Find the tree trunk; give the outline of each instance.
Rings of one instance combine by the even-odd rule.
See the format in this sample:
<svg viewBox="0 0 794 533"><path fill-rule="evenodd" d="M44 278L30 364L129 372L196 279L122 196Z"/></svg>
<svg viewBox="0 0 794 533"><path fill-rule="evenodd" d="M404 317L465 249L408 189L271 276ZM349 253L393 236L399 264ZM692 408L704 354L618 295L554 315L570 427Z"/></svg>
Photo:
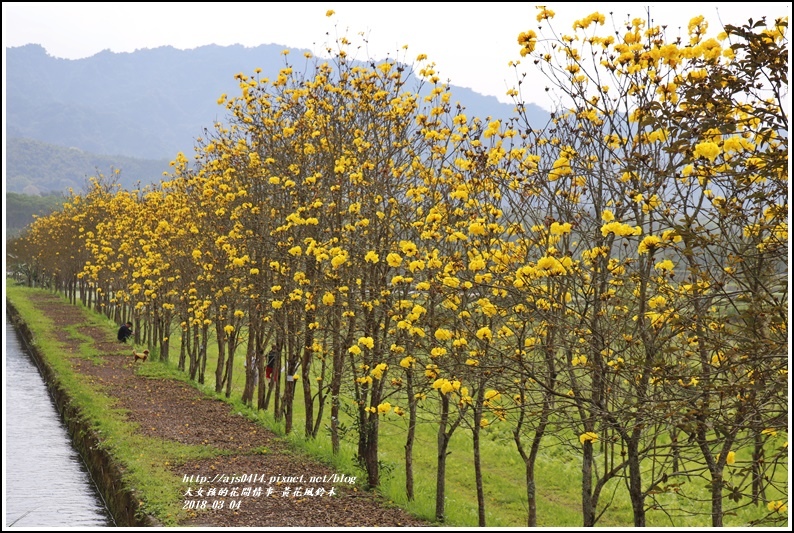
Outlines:
<svg viewBox="0 0 794 533"><path fill-rule="evenodd" d="M182 330L182 337L180 345L180 354L178 364L178 369L184 372L186 369L186 363L188 358L188 354L190 350L190 331L189 327Z"/></svg>
<svg viewBox="0 0 794 533"><path fill-rule="evenodd" d="M282 411L285 422L285 434L291 434L293 423L293 410L294 388L294 380L291 379L291 376L288 371L284 389L284 394L282 400Z"/></svg>
<svg viewBox="0 0 794 533"><path fill-rule="evenodd" d="M314 341L313 332L308 325L313 323L316 315L310 311L306 315L305 321L306 327L302 358L301 359L301 370L305 419L304 433L306 438L309 439L313 437L314 415L312 389L312 382L310 372L312 360L313 346Z"/></svg>
<svg viewBox="0 0 794 533"><path fill-rule="evenodd" d="M474 412L474 424L472 429L473 435L472 437L475 480L478 508L478 527L486 527L485 506L485 501L482 474L480 451L480 437L482 416L484 395L484 387L481 385L478 389Z"/></svg>
<svg viewBox="0 0 794 533"><path fill-rule="evenodd" d="M586 441L583 445L582 478L582 505L583 527L593 527L595 524L595 511L594 504L592 500L592 485L593 447L591 441Z"/></svg>
<svg viewBox="0 0 794 533"><path fill-rule="evenodd" d="M548 401L544 403L544 410L541 416L541 420L539 425L535 432L532 443L528 460L527 471L528 476L527 480L528 502L529 511L528 520L531 524L530 527L537 527L537 500L535 478L534 479L536 461L540 450L541 443L545 434L545 430L548 424L548 419L551 412L551 394L548 394Z"/></svg>
<svg viewBox="0 0 794 533"><path fill-rule="evenodd" d="M204 385L205 381L206 368L207 360L207 354L206 354L208 339L208 325L203 325L201 332L201 342L198 348L199 366L199 383Z"/></svg>
<svg viewBox="0 0 794 533"><path fill-rule="evenodd" d="M766 499L765 496L763 478L763 470L762 466L764 461L763 437L761 432L763 426L760 417L760 413L755 413L753 426L754 436L754 448L752 460L752 501L756 504Z"/></svg>
<svg viewBox="0 0 794 533"><path fill-rule="evenodd" d="M414 501L414 496L413 460L412 457L413 446L415 438L415 434L417 410L417 402L413 390L413 374L409 367L406 371L406 376L409 413L409 422L405 448L406 489L406 494L408 501Z"/></svg>
<svg viewBox="0 0 794 533"><path fill-rule="evenodd" d="M226 389L225 394L226 398L230 398L233 378L234 362L234 358L237 346L237 337L239 333L237 329L228 337L228 352L225 380Z"/></svg>
<svg viewBox="0 0 794 533"><path fill-rule="evenodd" d="M626 443L627 447L627 455L629 475L629 494L632 506L634 521L634 527L646 527L645 509L644 504L645 499L642 488L640 464L639 451L639 430L635 430L630 440Z"/></svg>
<svg viewBox="0 0 794 533"><path fill-rule="evenodd" d="M447 450L449 439L446 429L448 423L449 411L449 402L445 394L441 396L441 414L437 438L437 464L436 487L436 499L435 512L437 521L443 523L445 519L445 474Z"/></svg>
<svg viewBox="0 0 794 533"><path fill-rule="evenodd" d="M528 509L527 522L527 527L537 527L537 511L536 490L536 486L534 477L535 473L534 464L534 460L526 460L525 465L526 488Z"/></svg>
<svg viewBox="0 0 794 533"><path fill-rule="evenodd" d="M170 352L170 330L172 314L170 309L166 309L161 316L160 323L160 333L157 339L159 341L160 349L160 361L166 362L169 360Z"/></svg>
<svg viewBox="0 0 794 533"><path fill-rule="evenodd" d="M254 393L257 383L257 379L259 371L259 367L258 363L260 358L257 348L256 331L252 319L248 324L249 333L245 356L245 383L243 392L240 400L246 405L250 407L252 405Z"/></svg>
<svg viewBox="0 0 794 533"><path fill-rule="evenodd" d="M221 393L223 389L223 375L225 367L225 348L226 344L224 340L225 336L221 319L216 324L216 330L218 350L218 357L215 374L216 378L215 389L215 393Z"/></svg>
<svg viewBox="0 0 794 533"><path fill-rule="evenodd" d="M283 345L283 339L279 337L276 341L276 345L278 346L278 354L273 371L274 373L274 380L272 384L272 388L274 401L274 406L273 411L276 420L280 421L282 416L281 395L281 388L282 380L281 380L283 361L282 349ZM267 394L271 394L269 390ZM286 387L286 381L284 386Z"/></svg>
<svg viewBox="0 0 794 533"><path fill-rule="evenodd" d="M379 486L379 473L378 450L379 420L379 414L377 413L370 413L368 417L366 430L367 434L365 456L364 456L368 477L368 488L372 489Z"/></svg>
<svg viewBox="0 0 794 533"><path fill-rule="evenodd" d="M723 483L723 470L721 466L712 472L711 493L712 513L711 511L712 523L712 527L723 527L722 497Z"/></svg>
<svg viewBox="0 0 794 533"><path fill-rule="evenodd" d="M286 380L284 394L282 398L282 411L284 415L285 423L285 433L290 434L293 428L293 414L295 387L294 375L297 371L298 361L298 353L297 340L293 334L286 337L287 343ZM288 331L294 331L297 326L294 322L294 320L290 320Z"/></svg>
<svg viewBox="0 0 794 533"><path fill-rule="evenodd" d="M339 331L341 320L341 309L337 306L333 312L333 330L338 333L333 336L332 343L333 358L332 363L331 390L331 425L330 430L331 434L332 454L338 455L340 448L339 423L340 405L340 393L344 360L344 355L342 352L341 333Z"/></svg>

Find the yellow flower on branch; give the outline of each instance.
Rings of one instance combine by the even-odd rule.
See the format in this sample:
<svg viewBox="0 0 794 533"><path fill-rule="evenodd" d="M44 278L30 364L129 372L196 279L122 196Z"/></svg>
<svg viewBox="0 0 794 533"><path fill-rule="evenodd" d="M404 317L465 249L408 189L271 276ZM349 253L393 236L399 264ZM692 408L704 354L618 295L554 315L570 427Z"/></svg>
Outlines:
<svg viewBox="0 0 794 533"><path fill-rule="evenodd" d="M672 271L674 267L674 263L669 259L664 259L666 260L661 261L656 264L654 268L658 270L669 271L667 272Z"/></svg>
<svg viewBox="0 0 794 533"><path fill-rule="evenodd" d="M416 361L415 357L409 356L404 357L400 362L400 366L404 368L411 368Z"/></svg>
<svg viewBox="0 0 794 533"><path fill-rule="evenodd" d="M478 339L491 341L493 337L491 329L489 327L486 326L481 328L475 333Z"/></svg>
<svg viewBox="0 0 794 533"><path fill-rule="evenodd" d="M553 235L563 235L571 232L572 227L571 223L567 222L561 224L555 221L550 225L549 232Z"/></svg>
<svg viewBox="0 0 794 533"><path fill-rule="evenodd" d="M598 439L599 438L597 434L593 432L588 432L581 434L579 438L580 442L583 446L585 442L595 443Z"/></svg>
<svg viewBox="0 0 794 533"><path fill-rule="evenodd" d="M492 390L488 390L485 394L485 401L495 401L499 399L501 395L498 391L491 389Z"/></svg>
<svg viewBox="0 0 794 533"><path fill-rule="evenodd" d="M527 32L523 32L519 34L518 40L518 44L522 46L519 54L523 57L533 52L537 43L537 34L532 30L528 30Z"/></svg>
<svg viewBox="0 0 794 533"><path fill-rule="evenodd" d="M388 371L388 365L385 363L379 363L370 373L374 378L379 380L382 379L383 374L387 369Z"/></svg>
<svg viewBox="0 0 794 533"><path fill-rule="evenodd" d="M444 328L440 328L435 331L434 336L438 341L444 341L449 340L453 337L453 333L449 330Z"/></svg>
<svg viewBox="0 0 794 533"><path fill-rule="evenodd" d="M552 18L555 16L555 12L549 9L544 6L537 6L539 11L536 17L538 22L540 22L543 20L547 20Z"/></svg>
<svg viewBox="0 0 794 533"><path fill-rule="evenodd" d="M704 157L708 159L713 162L720 153L720 148L715 142L702 142L697 144L694 151L694 157Z"/></svg>
<svg viewBox="0 0 794 533"><path fill-rule="evenodd" d="M360 355L361 353L361 348L357 345L352 345L348 350L348 352L354 355Z"/></svg>
<svg viewBox="0 0 794 533"><path fill-rule="evenodd" d="M785 513L787 510L787 505L781 499L776 501L770 501L767 505L767 507L770 512Z"/></svg>
<svg viewBox="0 0 794 533"><path fill-rule="evenodd" d="M605 224L601 227L601 231L602 235L606 237L609 233L613 233L618 236L629 236L636 235L636 229L628 225L619 222L613 221Z"/></svg>
<svg viewBox="0 0 794 533"><path fill-rule="evenodd" d="M699 384L699 379L693 376L691 376L689 383L685 382L681 379L678 380L679 385L686 388L691 387L697 386L698 382Z"/></svg>
<svg viewBox="0 0 794 533"><path fill-rule="evenodd" d="M403 253L408 256L412 256L417 254L418 250L417 246L413 242L407 241L400 241L399 245Z"/></svg>
<svg viewBox="0 0 794 533"><path fill-rule="evenodd" d="M438 378L433 382L432 388L439 389L441 393L445 395L454 390L454 386L448 379L444 378Z"/></svg>
<svg viewBox="0 0 794 533"><path fill-rule="evenodd" d="M652 235L647 235L643 240L638 247L638 254L644 254L654 250L661 244L661 240L659 237Z"/></svg>
<svg viewBox="0 0 794 533"><path fill-rule="evenodd" d="M453 288L457 288L460 284L460 282L456 277L452 276L447 276L442 279L442 283L446 286Z"/></svg>
<svg viewBox="0 0 794 533"><path fill-rule="evenodd" d="M729 451L726 457L726 464L729 465L733 465L735 462L735 452L733 451ZM716 454L716 460L719 461L720 457L720 453Z"/></svg>
<svg viewBox="0 0 794 533"><path fill-rule="evenodd" d="M548 173L548 181L555 181L560 178L568 175L572 174L572 170L569 159L564 155L562 155L553 163L552 168Z"/></svg>
<svg viewBox="0 0 794 533"><path fill-rule="evenodd" d="M395 268L400 266L402 262L402 259L400 255L396 253L389 253L387 256L387 262L390 266Z"/></svg>
<svg viewBox="0 0 794 533"><path fill-rule="evenodd" d="M472 259L469 264L469 270L473 271L477 271L485 269L486 264L483 258L479 257L478 258Z"/></svg>

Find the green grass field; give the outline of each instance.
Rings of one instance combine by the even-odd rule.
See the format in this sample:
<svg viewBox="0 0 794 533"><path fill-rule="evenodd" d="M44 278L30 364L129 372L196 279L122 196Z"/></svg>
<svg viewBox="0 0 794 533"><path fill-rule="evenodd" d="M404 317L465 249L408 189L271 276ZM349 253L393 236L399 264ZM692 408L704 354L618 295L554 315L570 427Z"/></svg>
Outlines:
<svg viewBox="0 0 794 533"><path fill-rule="evenodd" d="M414 469L415 499L408 502L405 493L404 449L408 419L390 413L380 419L379 458L382 463L380 492L387 498L420 517L432 521L435 516L435 497L437 424L419 421L414 446ZM496 422L481 431L481 454L487 527L526 527L527 515L525 467L513 441L511 428L507 422ZM573 447L556 444L561 440L578 444L576 435L548 437L536 464L538 527L581 527L581 458ZM446 526L459 527L477 526L478 519L471 430L461 424L451 439L446 471ZM662 495L668 511L649 510L646 517L648 527L684 526L707 527L711 526L708 479L692 477L686 484L687 494L701 502L697 504L671 494ZM360 480L367 477L355 464L356 436L352 430L347 433L340 456L333 457L329 433L321 430L316 440L304 440L304 413L301 385L295 388L293 431L288 437L294 444L345 472L356 472ZM634 521L624 480L615 478L608 483L599 502L599 510L609 501L609 507L596 524L601 527L631 527ZM724 518L725 526L742 526L767 514L766 506L746 506ZM236 355L232 400L239 409L248 409L240 401L245 379L243 363L245 350L243 345ZM274 431L283 434L283 421L277 423L272 414L272 400L269 412L251 410L253 415ZM205 391L214 395L214 370L217 357L216 347L210 342L211 351L208 355L208 384ZM341 416L341 422L352 428L352 401L348 398L349 410ZM786 499L785 495L766 494L771 499ZM172 347L176 354L179 339L176 335ZM330 416L327 404L324 417ZM686 511L669 512L680 507ZM778 472L785 479L788 472ZM738 457L750 454L739 451Z"/></svg>

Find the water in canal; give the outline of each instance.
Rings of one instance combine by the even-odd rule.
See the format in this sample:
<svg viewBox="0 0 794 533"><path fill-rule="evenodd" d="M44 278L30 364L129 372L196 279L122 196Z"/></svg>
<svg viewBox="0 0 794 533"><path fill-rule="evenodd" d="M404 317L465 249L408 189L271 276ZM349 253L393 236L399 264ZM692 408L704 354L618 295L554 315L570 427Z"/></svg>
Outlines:
<svg viewBox="0 0 794 533"><path fill-rule="evenodd" d="M12 324L6 319L4 391L4 467L5 519L4 530L8 527L33 528L100 528L114 525L79 455L72 445L67 431L39 372L31 357L24 350L23 344Z"/></svg>

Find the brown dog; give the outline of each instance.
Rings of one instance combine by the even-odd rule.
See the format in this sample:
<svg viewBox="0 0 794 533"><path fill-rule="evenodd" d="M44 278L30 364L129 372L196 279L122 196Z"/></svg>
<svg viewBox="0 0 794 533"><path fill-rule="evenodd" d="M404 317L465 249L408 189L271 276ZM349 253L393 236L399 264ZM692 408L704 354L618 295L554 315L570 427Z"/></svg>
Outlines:
<svg viewBox="0 0 794 533"><path fill-rule="evenodd" d="M136 362L140 359L144 363L147 359L149 354L149 350L145 350L141 353L139 353L134 350L133 349L134 362Z"/></svg>

